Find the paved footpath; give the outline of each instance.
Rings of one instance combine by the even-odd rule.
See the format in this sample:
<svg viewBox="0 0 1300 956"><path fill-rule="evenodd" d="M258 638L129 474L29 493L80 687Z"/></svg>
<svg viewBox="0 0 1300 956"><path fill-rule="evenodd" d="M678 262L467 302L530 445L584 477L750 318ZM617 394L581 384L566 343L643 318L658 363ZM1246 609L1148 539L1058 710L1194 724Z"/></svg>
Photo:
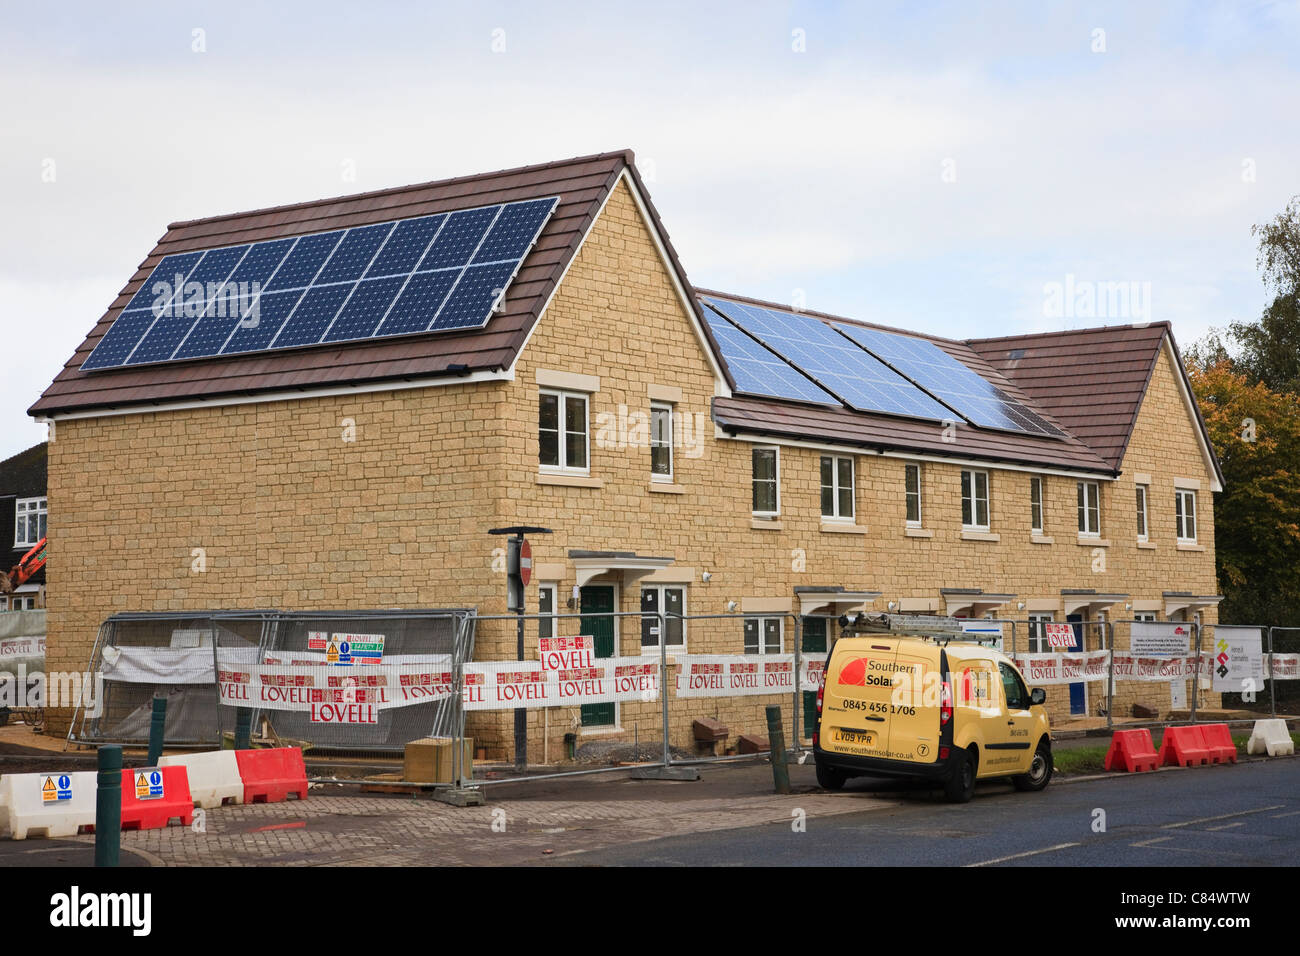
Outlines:
<svg viewBox="0 0 1300 956"><path fill-rule="evenodd" d="M771 768L764 763L704 768L700 782L631 781L619 774L487 787L488 806L457 808L422 797L359 795L355 787L313 788L308 800L213 809L206 812L203 833L177 824L165 829L122 833L123 858L156 866L285 866L532 865L570 854L633 844L638 841L791 821L799 810L811 818L894 806L891 800L875 796L827 794L817 790L811 760L806 766L791 765L794 794L773 795ZM65 841L0 841L0 866L76 865L90 860L93 835Z"/></svg>

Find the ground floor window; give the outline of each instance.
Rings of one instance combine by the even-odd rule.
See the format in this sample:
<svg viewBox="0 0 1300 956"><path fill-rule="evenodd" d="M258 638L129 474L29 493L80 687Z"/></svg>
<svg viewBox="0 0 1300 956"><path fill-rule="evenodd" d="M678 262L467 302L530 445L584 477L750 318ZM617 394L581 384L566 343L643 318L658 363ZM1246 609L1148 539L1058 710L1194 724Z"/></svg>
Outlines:
<svg viewBox="0 0 1300 956"><path fill-rule="evenodd" d="M783 645L783 619L779 617L756 617L747 618L744 622L744 654L781 654Z"/></svg>
<svg viewBox="0 0 1300 956"><path fill-rule="evenodd" d="M1045 623L1053 621L1053 614L1049 612L1042 613L1032 613L1028 615L1029 626L1028 647L1028 653L1034 654L1047 653L1051 652L1046 633Z"/></svg>
<svg viewBox="0 0 1300 956"><path fill-rule="evenodd" d="M681 650L685 649L685 622L679 618L686 613L685 588L681 586L643 586L641 590L641 601L642 613L650 616L642 618L641 633L642 650L659 649L660 612L665 615L663 625L667 632L666 647Z"/></svg>

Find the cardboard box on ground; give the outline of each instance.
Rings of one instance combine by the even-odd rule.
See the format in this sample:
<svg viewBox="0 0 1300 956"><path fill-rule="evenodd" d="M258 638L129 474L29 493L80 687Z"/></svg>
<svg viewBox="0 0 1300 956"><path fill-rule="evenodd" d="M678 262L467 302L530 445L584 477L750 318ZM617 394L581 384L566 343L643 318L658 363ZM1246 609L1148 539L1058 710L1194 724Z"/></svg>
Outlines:
<svg viewBox="0 0 1300 956"><path fill-rule="evenodd" d="M406 743L404 756L403 779L410 782L433 783L452 783L455 778L455 760L454 737L427 737ZM466 737L463 742L462 765L464 778L473 777L473 739Z"/></svg>

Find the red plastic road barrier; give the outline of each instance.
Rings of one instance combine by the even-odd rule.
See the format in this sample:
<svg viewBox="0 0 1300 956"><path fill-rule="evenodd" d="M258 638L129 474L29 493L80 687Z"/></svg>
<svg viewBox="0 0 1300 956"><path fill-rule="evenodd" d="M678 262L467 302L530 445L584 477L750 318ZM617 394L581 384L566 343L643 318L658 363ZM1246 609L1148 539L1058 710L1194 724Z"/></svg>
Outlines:
<svg viewBox="0 0 1300 956"><path fill-rule="evenodd" d="M1158 757L1161 765L1198 766L1209 764L1212 758L1211 752L1205 743L1199 726L1166 727Z"/></svg>
<svg viewBox="0 0 1300 956"><path fill-rule="evenodd" d="M1207 748L1211 751L1213 762L1218 763L1230 762L1235 764L1237 760L1237 749L1231 738L1229 727L1223 723L1216 724L1198 725Z"/></svg>
<svg viewBox="0 0 1300 956"><path fill-rule="evenodd" d="M193 819L193 805L186 768L182 766L169 766L144 770L123 769L122 774L121 810L123 830L136 830L166 828L172 818L179 818L182 825L189 826ZM142 799L138 794L150 792L150 784L155 791L154 775L160 776L163 794L159 797ZM142 774L145 778L143 786L138 779Z"/></svg>
<svg viewBox="0 0 1300 956"><path fill-rule="evenodd" d="M244 788L244 804L278 802L284 801L289 794L295 794L300 799L307 799L307 778L302 753L299 748L277 748L254 750L239 750L235 752Z"/></svg>
<svg viewBox="0 0 1300 956"><path fill-rule="evenodd" d="M1154 746L1150 729L1139 729L1115 731L1110 747L1105 758L1104 769L1108 771L1115 770L1130 772L1154 771L1160 764L1160 759Z"/></svg>

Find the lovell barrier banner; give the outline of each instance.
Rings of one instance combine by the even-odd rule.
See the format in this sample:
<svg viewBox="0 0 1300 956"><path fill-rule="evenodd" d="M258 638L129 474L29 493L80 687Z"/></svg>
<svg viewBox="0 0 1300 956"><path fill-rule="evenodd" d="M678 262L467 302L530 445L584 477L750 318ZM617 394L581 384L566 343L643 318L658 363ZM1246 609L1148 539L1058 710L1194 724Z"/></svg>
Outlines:
<svg viewBox="0 0 1300 956"><path fill-rule="evenodd" d="M751 655L679 655L675 658L679 666L676 678L676 696L682 698L729 696L740 696L791 693L795 690L794 654L772 655Z"/></svg>
<svg viewBox="0 0 1300 956"><path fill-rule="evenodd" d="M455 676L450 666L423 664L384 665L361 669L323 667L319 665L219 663L217 677L220 703L230 706L254 706L270 710L309 711L312 721L334 723L377 723L379 710L431 702L454 696Z"/></svg>
<svg viewBox="0 0 1300 956"><path fill-rule="evenodd" d="M548 661L515 661L471 662L464 665L463 706L468 711L564 706L637 700L652 701L659 698L659 660L645 657L616 657L587 659L585 648L553 650L561 658ZM545 663L567 661L580 665L571 667L547 667Z"/></svg>
<svg viewBox="0 0 1300 956"><path fill-rule="evenodd" d="M819 653L808 654L801 654L801 663L799 679L799 690L804 691L815 692L821 689L825 681L825 672L828 654L824 653Z"/></svg>
<svg viewBox="0 0 1300 956"><path fill-rule="evenodd" d="M1071 683L1107 679L1109 651L1101 650L1092 652L1036 655L1020 655L1014 658L1029 686Z"/></svg>

